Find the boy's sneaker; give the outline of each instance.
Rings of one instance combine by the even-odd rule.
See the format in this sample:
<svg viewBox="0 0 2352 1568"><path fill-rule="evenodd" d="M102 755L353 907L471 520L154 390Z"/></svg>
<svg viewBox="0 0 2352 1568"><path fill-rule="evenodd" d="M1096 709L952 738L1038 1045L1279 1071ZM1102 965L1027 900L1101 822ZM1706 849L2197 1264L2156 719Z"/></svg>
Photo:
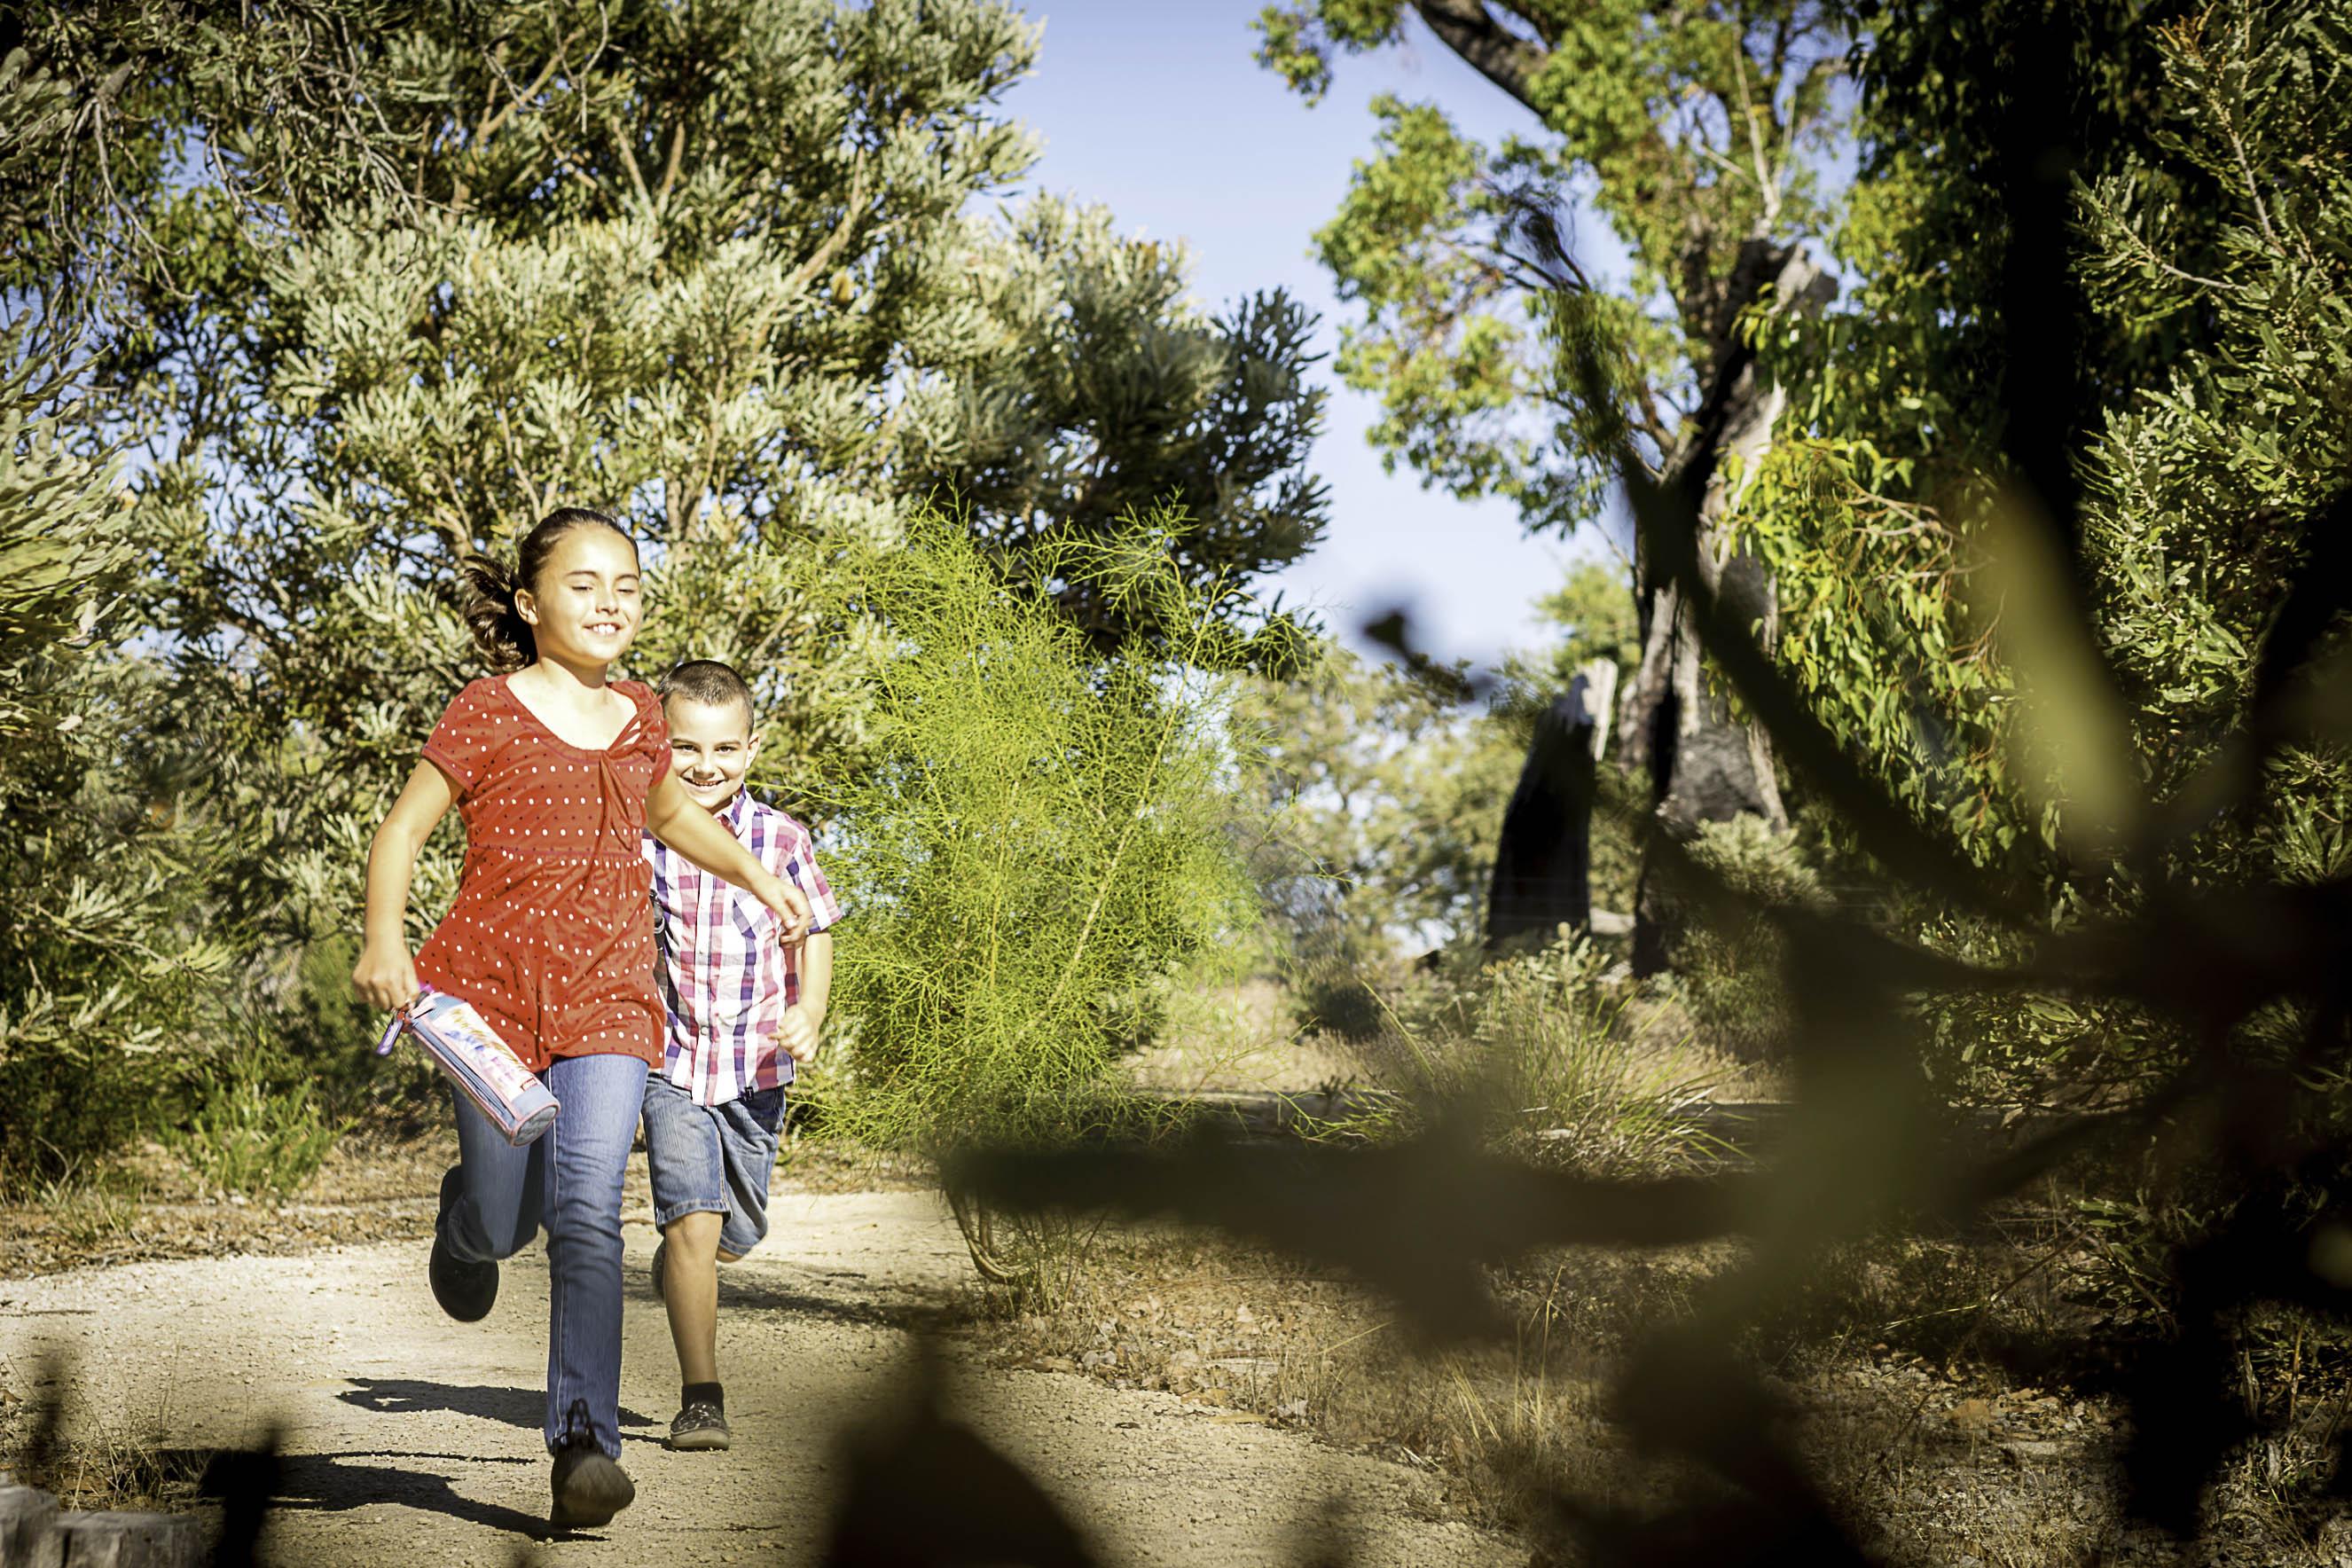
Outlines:
<svg viewBox="0 0 2352 1568"><path fill-rule="evenodd" d="M475 1262L458 1258L448 1249L444 1235L447 1212L461 1177L455 1166L444 1175L440 1208L428 1262L428 1281L437 1302L449 1317L463 1323L479 1321L490 1311L498 1292L500 1273L497 1262Z"/></svg>
<svg viewBox="0 0 2352 1568"><path fill-rule="evenodd" d="M725 1418L722 1404L700 1397L687 1400L672 1423L666 1446L673 1450L688 1451L725 1450L731 1446L731 1431Z"/></svg>
<svg viewBox="0 0 2352 1568"><path fill-rule="evenodd" d="M621 1466L583 1433L574 1436L555 1450L552 1468L551 1523L558 1529L594 1528L604 1524L635 1500L635 1486Z"/></svg>

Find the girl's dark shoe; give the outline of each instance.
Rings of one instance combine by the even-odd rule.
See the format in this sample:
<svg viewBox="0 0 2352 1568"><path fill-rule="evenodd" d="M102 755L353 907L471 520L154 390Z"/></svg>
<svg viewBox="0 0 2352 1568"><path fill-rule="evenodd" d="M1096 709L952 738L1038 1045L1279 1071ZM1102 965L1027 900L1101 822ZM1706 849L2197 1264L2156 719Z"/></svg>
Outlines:
<svg viewBox="0 0 2352 1568"><path fill-rule="evenodd" d="M724 1416L722 1405L710 1400L698 1398L687 1401L672 1422L666 1446L673 1450L690 1451L725 1450L731 1446L731 1431Z"/></svg>
<svg viewBox="0 0 2352 1568"><path fill-rule="evenodd" d="M437 1302L450 1318L462 1322L478 1321L490 1311L499 1290L499 1270L496 1262L474 1262L457 1258L448 1248L444 1237L447 1213L459 1173L454 1168L444 1176L441 1212L436 1226L428 1263L428 1281Z"/></svg>
<svg viewBox="0 0 2352 1568"><path fill-rule="evenodd" d="M634 1500L635 1485L617 1462L596 1446L593 1439L582 1435L568 1440L552 1457L551 1523L560 1529L594 1528L604 1524Z"/></svg>

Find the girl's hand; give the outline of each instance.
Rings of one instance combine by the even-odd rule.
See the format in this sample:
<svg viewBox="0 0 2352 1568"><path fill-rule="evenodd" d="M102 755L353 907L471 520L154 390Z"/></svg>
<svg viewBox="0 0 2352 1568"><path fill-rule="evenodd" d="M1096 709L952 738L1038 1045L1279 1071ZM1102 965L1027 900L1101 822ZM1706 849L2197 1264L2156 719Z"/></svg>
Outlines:
<svg viewBox="0 0 2352 1568"><path fill-rule="evenodd" d="M776 916L780 926L780 940L786 946L795 945L805 940L813 916L806 898L789 882L770 873L757 891L761 902Z"/></svg>
<svg viewBox="0 0 2352 1568"><path fill-rule="evenodd" d="M394 1011L411 1003L422 989L411 955L404 943L370 944L364 947L352 974L353 985L360 997L371 1006L384 1011Z"/></svg>

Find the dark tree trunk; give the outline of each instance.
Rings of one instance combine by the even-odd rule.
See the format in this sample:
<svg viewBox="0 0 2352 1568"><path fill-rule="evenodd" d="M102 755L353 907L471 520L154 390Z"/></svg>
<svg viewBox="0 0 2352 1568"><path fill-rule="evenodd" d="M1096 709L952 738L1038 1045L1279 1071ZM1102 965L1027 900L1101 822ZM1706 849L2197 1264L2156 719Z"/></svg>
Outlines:
<svg viewBox="0 0 2352 1568"><path fill-rule="evenodd" d="M1648 772L1656 826L1676 842L1689 839L1703 823L1758 815L1778 832L1788 827L1767 739L1759 728L1734 720L1723 697L1709 689L1690 611L1678 584L1664 577L1646 540L1636 541L1643 658L1619 717L1620 766ZM1778 614L1773 584L1759 562L1732 549L1722 468L1727 456L1752 467L1769 445L1783 395L1757 376L1753 351L1736 332L1737 318L1770 289L1775 311L1817 312L1834 293L1834 281L1799 248L1747 241L1713 323L1716 346L1701 408L1683 443L1668 457L1661 479L1669 492L1700 496L1698 556L1701 574L1713 593L1748 610L1747 617L1769 646ZM1660 874L1655 856L1645 855L1637 894L1632 962L1635 973L1653 973L1668 966L1686 921L1685 901Z"/></svg>
<svg viewBox="0 0 2352 1568"><path fill-rule="evenodd" d="M1562 924L1580 931L1590 928L1590 828L1600 755L1607 738L1615 667L1603 661L1579 673L1567 695L1554 701L1538 719L1523 769L1503 820L1491 886L1486 942L1490 949L1529 931L1546 941Z"/></svg>

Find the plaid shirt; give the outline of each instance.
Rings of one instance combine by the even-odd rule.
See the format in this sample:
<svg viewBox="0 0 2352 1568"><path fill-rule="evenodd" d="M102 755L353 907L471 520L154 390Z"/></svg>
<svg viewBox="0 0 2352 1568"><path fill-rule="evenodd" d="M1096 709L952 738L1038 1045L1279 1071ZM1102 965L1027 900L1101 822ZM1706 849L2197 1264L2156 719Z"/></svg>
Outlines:
<svg viewBox="0 0 2352 1568"><path fill-rule="evenodd" d="M792 1081L793 1064L774 1039L782 1010L799 1000L798 957L774 940L775 917L755 897L697 868L647 833L643 848L651 866L660 959L656 976L667 1016L665 1076L703 1105L716 1105ZM763 866L801 890L812 908L811 933L826 930L840 919L841 908L815 862L811 837L798 822L742 790L717 815Z"/></svg>

